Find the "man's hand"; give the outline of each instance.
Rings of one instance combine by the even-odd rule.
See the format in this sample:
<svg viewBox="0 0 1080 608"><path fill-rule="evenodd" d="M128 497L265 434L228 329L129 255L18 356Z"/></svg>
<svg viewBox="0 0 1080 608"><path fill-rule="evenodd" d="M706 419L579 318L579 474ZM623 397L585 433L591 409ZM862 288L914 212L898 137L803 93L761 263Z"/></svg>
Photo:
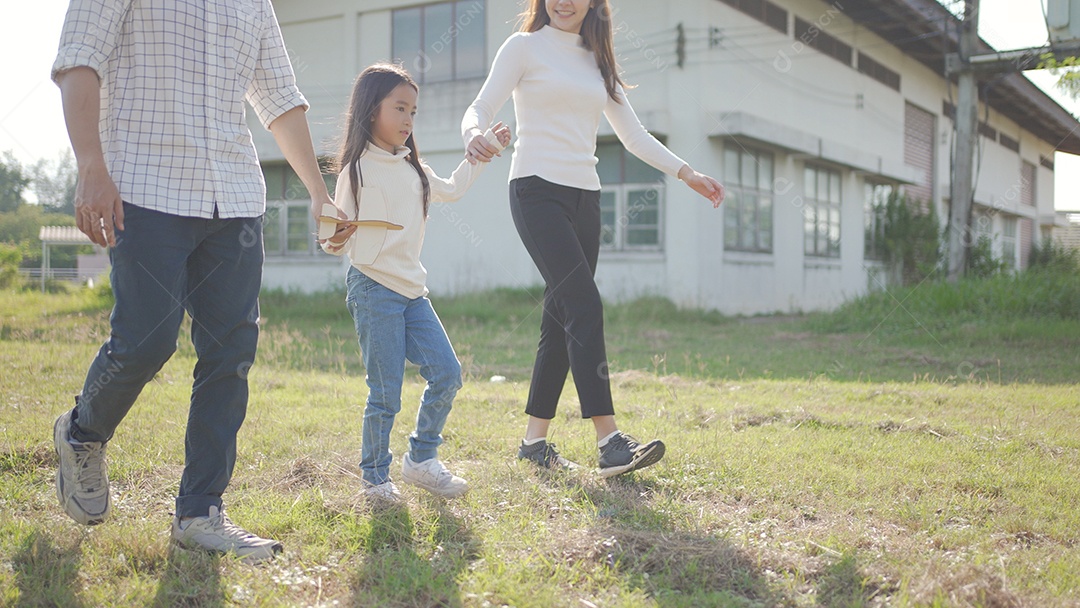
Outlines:
<svg viewBox="0 0 1080 608"><path fill-rule="evenodd" d="M324 205L330 205L334 207L337 217L344 219L348 219L346 215L339 209L335 206L333 201L327 192L323 192L318 195L311 198L310 210L313 217L317 222L319 217L324 214L322 212Z"/></svg>
<svg viewBox="0 0 1080 608"><path fill-rule="evenodd" d="M93 162L84 166L80 166L75 197L75 212L77 227L97 245L103 247L116 245L116 230L123 231L124 212L121 197L103 162Z"/></svg>
<svg viewBox="0 0 1080 608"><path fill-rule="evenodd" d="M329 239L316 239L319 244L328 242L330 246L337 248L343 245L355 231L358 226L340 223L336 225L335 233ZM311 210L317 222L323 221L318 219L322 214L323 205L331 205L334 210L336 217L344 221L348 220L348 216L341 210L336 207L328 195L324 199L314 198L312 200Z"/></svg>
<svg viewBox="0 0 1080 608"><path fill-rule="evenodd" d="M100 85L96 71L88 67L79 66L57 74L57 82L60 88L66 124L78 167L78 175L75 199L75 214L78 228L99 246L114 246L116 242L116 230L123 231L123 206L118 190L107 169L99 136Z"/></svg>

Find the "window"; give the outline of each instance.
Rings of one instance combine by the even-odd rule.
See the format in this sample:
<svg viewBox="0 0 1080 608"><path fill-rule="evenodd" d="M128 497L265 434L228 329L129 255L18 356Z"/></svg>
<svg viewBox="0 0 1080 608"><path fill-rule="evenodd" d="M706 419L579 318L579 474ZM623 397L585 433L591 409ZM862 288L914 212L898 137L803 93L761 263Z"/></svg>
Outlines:
<svg viewBox="0 0 1080 608"><path fill-rule="evenodd" d="M1034 164L1026 161L1022 161L1020 174L1021 178L1021 200L1022 204L1032 207L1036 206L1036 168Z"/></svg>
<svg viewBox="0 0 1080 608"><path fill-rule="evenodd" d="M795 38L806 45L819 51L849 66L852 65L853 48L832 35L825 33L818 25L795 17Z"/></svg>
<svg viewBox="0 0 1080 608"><path fill-rule="evenodd" d="M267 256L297 256L324 255L316 244L313 236L316 230L310 211L310 200L306 189L295 172L286 164L267 164L262 167L267 190L267 206L263 222L264 249ZM333 193L336 176L324 174L328 189Z"/></svg>
<svg viewBox="0 0 1080 608"><path fill-rule="evenodd" d="M597 144L596 155L598 159L597 170L602 184L601 199L601 247L606 250L640 250L655 251L662 250L664 188L663 173L630 154L617 142Z"/></svg>
<svg viewBox="0 0 1080 608"><path fill-rule="evenodd" d="M857 68L859 72L867 75L881 83L897 91L900 91L900 74L886 67L886 66L860 51L857 58Z"/></svg>
<svg viewBox="0 0 1080 608"><path fill-rule="evenodd" d="M864 198L864 258L872 260L885 260L885 255L884 228L885 228L886 207L895 190L894 185L867 181L864 187L865 191Z"/></svg>
<svg viewBox="0 0 1080 608"><path fill-rule="evenodd" d="M935 186L935 144L936 122L933 114L910 103L905 103L904 128L904 148L903 155L905 164L919 172L914 183L906 185L904 189L909 201L925 210L933 203Z"/></svg>
<svg viewBox="0 0 1080 608"><path fill-rule="evenodd" d="M1019 153L1020 149L1020 144L1018 140L1010 137L1004 133L999 133L999 143L1004 147L1015 152Z"/></svg>
<svg viewBox="0 0 1080 608"><path fill-rule="evenodd" d="M396 61L400 61L418 83L432 83L483 77L486 71L485 48L485 0L460 0L396 10L392 14L392 54Z"/></svg>
<svg viewBox="0 0 1080 608"><path fill-rule="evenodd" d="M724 183L727 189L727 199L724 205L724 249L758 252L772 252L774 162L772 154L740 148L733 144L726 147L724 153Z"/></svg>
<svg viewBox="0 0 1080 608"><path fill-rule="evenodd" d="M840 234L841 182L839 172L826 169L807 166L804 173L804 242L806 255L837 258L840 254Z"/></svg>
<svg viewBox="0 0 1080 608"><path fill-rule="evenodd" d="M776 30L787 35L787 11L772 2L768 0L720 0L723 2L761 21Z"/></svg>
<svg viewBox="0 0 1080 608"><path fill-rule="evenodd" d="M1017 219L1014 217L1004 218L1002 245L1002 260L1009 269L1017 269L1016 247L1017 233Z"/></svg>

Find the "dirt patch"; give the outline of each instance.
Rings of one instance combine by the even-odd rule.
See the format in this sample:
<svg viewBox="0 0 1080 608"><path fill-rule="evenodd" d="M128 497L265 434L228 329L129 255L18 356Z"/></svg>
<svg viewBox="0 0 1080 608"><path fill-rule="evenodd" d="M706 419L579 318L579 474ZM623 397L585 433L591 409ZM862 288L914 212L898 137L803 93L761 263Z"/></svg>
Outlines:
<svg viewBox="0 0 1080 608"><path fill-rule="evenodd" d="M731 427L735 431L742 431L748 428L780 423L789 425L798 428L804 426L816 428L846 428L851 426L825 420L803 412L778 412L770 414L738 415L732 417Z"/></svg>
<svg viewBox="0 0 1080 608"><path fill-rule="evenodd" d="M295 491L313 487L329 485L333 472L328 470L321 464L309 457L305 456L291 461L277 481L273 485L277 488L284 491Z"/></svg>
<svg viewBox="0 0 1080 608"><path fill-rule="evenodd" d="M887 420L873 425L877 430L884 433L892 433L905 432L919 434L928 434L940 438L944 438L956 434L952 430L940 427L933 427L924 423L922 424L912 425L901 422Z"/></svg>
<svg viewBox="0 0 1080 608"><path fill-rule="evenodd" d="M32 473L42 469L55 469L58 464L56 454L53 447L50 443L41 443L37 445L13 447L0 454L0 473L19 475Z"/></svg>

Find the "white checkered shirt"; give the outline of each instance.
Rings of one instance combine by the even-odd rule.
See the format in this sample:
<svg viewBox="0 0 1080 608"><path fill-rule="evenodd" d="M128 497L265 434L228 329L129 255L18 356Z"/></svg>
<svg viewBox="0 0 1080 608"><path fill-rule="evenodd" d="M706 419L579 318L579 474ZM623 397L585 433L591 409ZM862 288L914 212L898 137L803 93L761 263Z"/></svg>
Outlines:
<svg viewBox="0 0 1080 608"><path fill-rule="evenodd" d="M94 68L102 82L101 138L107 166L124 202L176 215L210 218L217 207L220 217L257 217L265 211L265 184L246 121L244 99L251 103L265 128L287 110L308 104L296 86L294 75L270 0L71 0L51 75L79 66Z"/></svg>

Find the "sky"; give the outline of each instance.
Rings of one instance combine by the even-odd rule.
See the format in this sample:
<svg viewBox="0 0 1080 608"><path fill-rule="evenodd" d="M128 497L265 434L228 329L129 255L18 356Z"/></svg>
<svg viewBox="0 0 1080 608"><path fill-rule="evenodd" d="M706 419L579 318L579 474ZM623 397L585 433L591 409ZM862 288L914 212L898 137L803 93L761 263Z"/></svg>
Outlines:
<svg viewBox="0 0 1080 608"><path fill-rule="evenodd" d="M0 152L11 151L20 162L28 164L40 158L54 159L69 147L63 120L59 91L49 79L49 70L55 55L61 27L67 4L66 0L35 0L31 2L5 2L0 12L0 57L7 57L1 69L4 95L0 95ZM1041 46L1048 40L1042 11L1045 0L981 0L980 35L995 48L1003 50ZM1080 156L1057 153L1055 161L1055 207L1060 210L1080 210ZM1045 72L1028 72L1027 76L1074 115L1080 115L1080 103L1057 91L1054 85L1056 78Z"/></svg>

